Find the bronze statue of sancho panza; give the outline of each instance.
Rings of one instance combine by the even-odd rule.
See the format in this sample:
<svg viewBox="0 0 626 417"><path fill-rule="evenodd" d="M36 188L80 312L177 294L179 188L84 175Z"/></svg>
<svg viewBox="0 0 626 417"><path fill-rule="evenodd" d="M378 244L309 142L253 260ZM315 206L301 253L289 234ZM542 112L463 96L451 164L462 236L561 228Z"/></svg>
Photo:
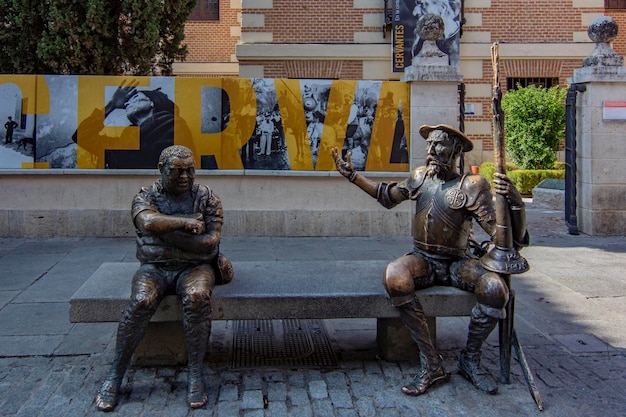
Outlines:
<svg viewBox="0 0 626 417"><path fill-rule="evenodd" d="M161 173L161 179L142 189L134 198L132 204L132 219L136 229L137 257L141 264L132 279L132 293L118 327L114 361L96 397L96 406L103 411L112 411L117 403L121 383L134 351L142 338L152 316L165 295L175 293L181 297L183 308L183 325L188 353L188 385L187 400L190 407L197 408L204 406L208 397L203 381L203 364L210 333L211 296L214 285L228 283L233 277L232 265L219 250L223 218L222 201L208 186L195 184L195 164L192 152L186 147L175 145L163 149L157 166Z"/></svg>

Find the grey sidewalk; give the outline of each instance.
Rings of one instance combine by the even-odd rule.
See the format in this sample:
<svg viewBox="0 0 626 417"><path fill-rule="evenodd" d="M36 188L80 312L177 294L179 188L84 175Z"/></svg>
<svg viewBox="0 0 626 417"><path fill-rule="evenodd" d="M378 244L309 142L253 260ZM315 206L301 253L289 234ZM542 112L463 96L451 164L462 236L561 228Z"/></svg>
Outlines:
<svg viewBox="0 0 626 417"><path fill-rule="evenodd" d="M539 413L528 391L517 360L513 360L511 385L501 385L498 396L482 395L455 372L458 355L466 338L467 318L438 319L438 343L448 369L454 373L451 382L416 398L404 396L398 389L418 372L415 362L388 362L375 357L375 320L332 320L324 323L340 363L338 367L299 368L265 367L254 369L233 368L227 359L229 322L215 322L211 348L216 354L206 370L211 395L206 409L189 411L185 403L186 376L184 368L131 368L123 398L113 416L339 416L586 416L626 416L626 238L620 237L568 236L561 212L531 208L526 211L533 245L522 252L532 266L530 272L512 278L517 295L515 325L544 402L545 412ZM102 262L134 261L134 239L0 239L0 416L68 416L101 415L93 405L94 394L112 358L115 324L69 324L69 298ZM221 248L232 260L281 259L334 259L357 262L361 259L393 259L411 249L410 238L225 238ZM483 362L495 377L498 373L497 335L493 334L484 349Z"/></svg>

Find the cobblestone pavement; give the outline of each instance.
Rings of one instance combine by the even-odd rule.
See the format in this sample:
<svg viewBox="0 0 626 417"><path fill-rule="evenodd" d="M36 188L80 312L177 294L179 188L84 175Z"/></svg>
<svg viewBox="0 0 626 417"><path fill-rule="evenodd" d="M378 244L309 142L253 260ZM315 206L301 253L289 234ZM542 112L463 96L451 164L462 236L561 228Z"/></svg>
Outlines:
<svg viewBox="0 0 626 417"><path fill-rule="evenodd" d="M169 367L155 368L130 368L120 403L112 415L127 416L200 416L228 417L295 416L352 417L377 416L394 417L443 416L624 416L626 401L625 385L626 363L623 351L592 354L569 354L560 346L544 346L526 349L546 410L539 412L526 389L525 382L515 361L510 385L500 385L500 392L494 396L481 394L455 372L449 384L432 389L422 397L407 397L398 389L416 373L416 364L409 362L387 362L373 358L343 360L338 369L264 369L234 370L219 364L207 367L206 381L210 391L209 405L204 409L189 410L185 402L186 374L184 368ZM57 357L1 358L0 366L1 415L34 417L103 415L93 405L94 394L105 372L110 354ZM451 370L455 370L456 352L444 351L446 365ZM482 360L491 369L497 369L495 356L489 353Z"/></svg>
<svg viewBox="0 0 626 417"><path fill-rule="evenodd" d="M626 278L626 240L622 237L603 238L567 235L560 219L562 213L529 209L529 223L534 245L524 250L532 270L512 282L516 291L515 326L546 409L541 413L533 401L517 360L512 361L511 384L501 384L497 396L482 395L456 372L456 363L465 339L468 318L438 319L438 343L447 369L453 373L450 383L432 389L420 397L407 397L399 389L417 373L416 361L389 362L376 357L374 320L325 321L326 329L339 360L338 367L263 367L255 369L232 368L225 344L227 322L213 328L211 361L207 363L205 376L210 395L207 407L190 411L185 402L187 373L184 367L133 367L128 371L119 405L110 416L208 416L215 417L308 416L333 417L544 416L583 417L593 416L626 417ZM68 299L101 262L133 260L133 239L0 239L0 416L44 417L105 415L94 408L94 396L112 358L115 324L71 324L68 320ZM499 372L497 336L493 333L484 349L482 363L495 376ZM396 253L405 247L406 239L372 239L372 244L387 244ZM225 239L225 247L241 244L235 239Z"/></svg>

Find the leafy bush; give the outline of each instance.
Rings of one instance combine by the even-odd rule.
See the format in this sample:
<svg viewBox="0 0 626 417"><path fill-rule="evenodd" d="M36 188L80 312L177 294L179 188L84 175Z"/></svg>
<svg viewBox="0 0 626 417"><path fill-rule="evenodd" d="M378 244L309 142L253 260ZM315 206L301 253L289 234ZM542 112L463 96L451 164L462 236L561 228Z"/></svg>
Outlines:
<svg viewBox="0 0 626 417"><path fill-rule="evenodd" d="M545 179L549 178L554 179L564 179L565 175L565 170L554 170L550 169L540 170L525 170L521 169L506 173L513 182L520 193L524 195L530 195L535 187Z"/></svg>
<svg viewBox="0 0 626 417"><path fill-rule="evenodd" d="M551 169L556 159L559 143L564 138L565 120L565 110L564 101L566 94L566 89L562 89L557 86L547 89L530 85L530 86L507 92L503 97L502 105L505 115L504 125L507 154L512 161L524 169Z"/></svg>
<svg viewBox="0 0 626 417"><path fill-rule="evenodd" d="M480 175L484 176L489 182L491 184L493 181L495 170L494 163L490 162L486 162L482 164L481 163L479 171ZM518 166L508 161L506 165L506 170L507 174L512 171L521 169Z"/></svg>
<svg viewBox="0 0 626 417"><path fill-rule="evenodd" d="M528 195L532 194L532 190L542 181L547 178L558 179L562 179L565 177L565 173L564 169L552 169L530 170L521 169L515 165L507 162L507 175L512 181L520 193L524 195ZM495 171L494 163L487 162L480 165L480 174L484 176L492 185Z"/></svg>

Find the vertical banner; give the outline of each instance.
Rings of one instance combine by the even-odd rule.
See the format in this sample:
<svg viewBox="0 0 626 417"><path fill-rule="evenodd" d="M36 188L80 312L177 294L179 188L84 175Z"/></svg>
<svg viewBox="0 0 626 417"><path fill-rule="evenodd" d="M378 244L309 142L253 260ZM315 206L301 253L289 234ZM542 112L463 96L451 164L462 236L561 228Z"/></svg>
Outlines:
<svg viewBox="0 0 626 417"><path fill-rule="evenodd" d="M410 5L416 3L412 1L393 0L392 9L393 22L392 25L392 65L393 72L404 72L405 68L411 65L411 57L412 59L411 49L414 38L414 34L416 21L412 13L413 9Z"/></svg>
<svg viewBox="0 0 626 417"><path fill-rule="evenodd" d="M392 54L393 72L404 72L405 68L411 65L421 50L423 42L417 32L418 20L426 14L433 14L439 16L443 19L445 27L443 36L436 42L439 49L448 56L450 65L459 68L459 53L461 18L461 0L393 0Z"/></svg>

